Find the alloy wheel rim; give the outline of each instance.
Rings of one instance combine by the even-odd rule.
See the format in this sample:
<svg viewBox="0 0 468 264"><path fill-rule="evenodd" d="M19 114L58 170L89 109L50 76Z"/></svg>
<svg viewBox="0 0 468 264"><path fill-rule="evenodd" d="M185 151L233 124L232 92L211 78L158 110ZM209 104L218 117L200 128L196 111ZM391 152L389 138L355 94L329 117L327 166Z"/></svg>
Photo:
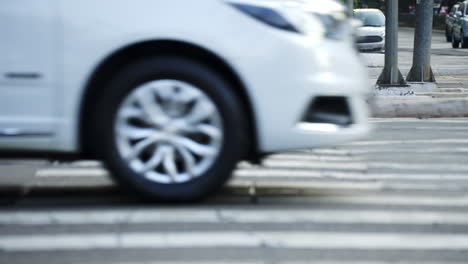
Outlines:
<svg viewBox="0 0 468 264"><path fill-rule="evenodd" d="M166 79L147 82L139 86L127 95L118 109L115 122L115 134L118 152L121 157L133 171L154 182L165 184L183 183L193 180L206 172L214 163L220 152L223 140L223 129L221 116L215 103L200 89L184 81Z"/></svg>

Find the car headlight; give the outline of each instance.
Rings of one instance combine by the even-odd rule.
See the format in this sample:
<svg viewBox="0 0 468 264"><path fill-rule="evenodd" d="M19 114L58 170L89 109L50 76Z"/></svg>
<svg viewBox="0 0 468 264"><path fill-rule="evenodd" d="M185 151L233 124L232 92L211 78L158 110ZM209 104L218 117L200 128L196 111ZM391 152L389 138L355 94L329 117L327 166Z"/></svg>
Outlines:
<svg viewBox="0 0 468 264"><path fill-rule="evenodd" d="M345 14L338 13L336 14L330 14L314 13L316 14L311 14L319 18L324 26L325 32L324 31L325 37L332 39L341 39L345 36L347 22L349 22L346 18Z"/></svg>
<svg viewBox="0 0 468 264"><path fill-rule="evenodd" d="M241 3L229 3L234 7L246 14L262 22L277 28L293 32L298 32L300 31L278 12L275 9L268 7L254 5Z"/></svg>
<svg viewBox="0 0 468 264"><path fill-rule="evenodd" d="M316 13L308 11L300 5L285 1L285 3L276 8L272 6L232 2L229 3L238 10L264 23L276 28L292 32L329 38L338 39L342 37L343 27L346 17L342 17L335 14L328 14Z"/></svg>

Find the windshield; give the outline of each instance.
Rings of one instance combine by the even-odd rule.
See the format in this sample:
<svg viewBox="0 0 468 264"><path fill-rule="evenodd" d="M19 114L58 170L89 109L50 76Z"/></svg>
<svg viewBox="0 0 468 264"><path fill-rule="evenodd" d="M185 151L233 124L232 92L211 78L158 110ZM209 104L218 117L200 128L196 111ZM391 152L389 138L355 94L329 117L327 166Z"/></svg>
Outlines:
<svg viewBox="0 0 468 264"><path fill-rule="evenodd" d="M363 26L380 27L386 26L385 25L385 17L381 12L377 11L373 12L365 11L355 11L354 14L355 18L359 20L363 23Z"/></svg>

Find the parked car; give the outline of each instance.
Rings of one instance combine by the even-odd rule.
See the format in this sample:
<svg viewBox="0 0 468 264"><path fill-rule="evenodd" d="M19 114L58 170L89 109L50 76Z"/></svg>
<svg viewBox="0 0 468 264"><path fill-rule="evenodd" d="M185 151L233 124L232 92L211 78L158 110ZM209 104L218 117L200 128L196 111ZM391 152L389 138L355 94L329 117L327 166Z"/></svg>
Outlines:
<svg viewBox="0 0 468 264"><path fill-rule="evenodd" d="M101 159L116 181L128 189L149 198L170 201L189 201L201 198L217 190L231 175L239 160L257 161L266 154L285 150L326 146L348 141L364 136L368 130L366 95L370 92L366 71L352 45L353 39L344 14L335 14L336 2L322 1L316 6L297 1L206 0L202 1L171 0L165 1L141 0L135 5L126 0L37 1L33 0L4 1L0 6L0 54L0 151L3 157L47 157L53 159Z"/></svg>
<svg viewBox="0 0 468 264"><path fill-rule="evenodd" d="M453 23L452 34L452 46L453 48L457 48L461 45L462 48L468 48L468 1L464 1L459 4L459 9L455 13L455 19Z"/></svg>
<svg viewBox="0 0 468 264"><path fill-rule="evenodd" d="M385 17L382 11L378 9L354 9L354 17L360 21L361 21L362 25L358 28L356 33L357 37L357 45L360 50L383 50L385 46Z"/></svg>
<svg viewBox="0 0 468 264"><path fill-rule="evenodd" d="M456 19L456 13L459 9L459 3L458 3L456 4L455 4L447 15L446 14L445 21L446 25L445 30L445 34L447 42L451 42L452 40L452 35L453 25Z"/></svg>

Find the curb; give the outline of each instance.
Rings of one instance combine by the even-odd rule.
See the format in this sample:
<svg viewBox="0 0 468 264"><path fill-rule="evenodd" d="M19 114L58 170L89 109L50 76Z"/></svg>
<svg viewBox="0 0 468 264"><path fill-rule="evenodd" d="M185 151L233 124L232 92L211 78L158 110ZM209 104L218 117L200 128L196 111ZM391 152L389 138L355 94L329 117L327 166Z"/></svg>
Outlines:
<svg viewBox="0 0 468 264"><path fill-rule="evenodd" d="M454 98L435 98L431 96L424 96L378 96L371 99L372 116L384 118L403 117L429 118L434 117L434 118L441 117L468 117L468 97Z"/></svg>

